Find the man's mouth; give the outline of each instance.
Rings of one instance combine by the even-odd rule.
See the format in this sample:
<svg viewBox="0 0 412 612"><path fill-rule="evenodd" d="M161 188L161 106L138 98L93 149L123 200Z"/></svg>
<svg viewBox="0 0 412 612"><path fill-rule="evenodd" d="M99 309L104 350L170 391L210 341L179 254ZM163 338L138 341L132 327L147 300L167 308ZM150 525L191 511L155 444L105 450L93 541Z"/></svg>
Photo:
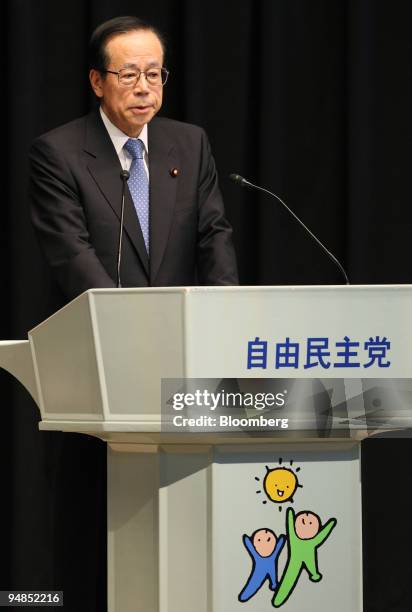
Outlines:
<svg viewBox="0 0 412 612"><path fill-rule="evenodd" d="M136 113L145 112L149 110L151 108L150 105L140 105L138 106L129 107L131 111Z"/></svg>
<svg viewBox="0 0 412 612"><path fill-rule="evenodd" d="M282 497L284 494L284 490L281 490L277 489L277 493L279 497Z"/></svg>

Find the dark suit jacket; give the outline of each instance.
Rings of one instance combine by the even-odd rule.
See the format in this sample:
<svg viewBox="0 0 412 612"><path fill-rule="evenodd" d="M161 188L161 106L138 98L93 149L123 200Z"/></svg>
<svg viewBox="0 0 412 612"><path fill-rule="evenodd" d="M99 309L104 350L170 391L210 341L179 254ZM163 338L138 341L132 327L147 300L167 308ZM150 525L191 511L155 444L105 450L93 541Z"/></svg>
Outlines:
<svg viewBox="0 0 412 612"><path fill-rule="evenodd" d="M126 196L121 275L122 287L205 285L224 285L237 284L236 262L231 237L231 228L225 217L223 204L217 181L216 171L206 134L199 127L162 118L155 118L148 124L150 188L150 261L147 255L138 219L128 189ZM115 287L117 271L117 255L122 186L120 177L121 165L110 138L98 112L93 113L60 127L36 139L31 148L31 183L32 219L43 251L61 288L69 300L90 288ZM178 177L171 176L171 168L178 168Z"/></svg>

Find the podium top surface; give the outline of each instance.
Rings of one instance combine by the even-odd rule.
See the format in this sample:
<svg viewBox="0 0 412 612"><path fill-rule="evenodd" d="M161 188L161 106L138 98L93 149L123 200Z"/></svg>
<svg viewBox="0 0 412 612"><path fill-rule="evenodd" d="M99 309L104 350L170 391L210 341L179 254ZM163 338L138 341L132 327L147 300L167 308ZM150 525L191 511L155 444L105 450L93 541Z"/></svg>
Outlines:
<svg viewBox="0 0 412 612"><path fill-rule="evenodd" d="M232 286L197 286L163 287L123 288L107 288L91 289L78 296L74 300L30 330L29 334L45 325L48 321L77 302L87 300L94 297L113 296L129 296L167 294L181 295L183 297L197 296L202 294L210 296L214 294L226 295L233 299L234 295L258 294L267 296L271 294L290 295L302 294L302 297L312 295L321 296L322 294L326 296L335 295L340 297L357 296L364 294L389 296L401 292L412 295L412 284L348 285L338 285L254 285Z"/></svg>
<svg viewBox="0 0 412 612"><path fill-rule="evenodd" d="M259 292L288 291L353 291L366 290L370 291L389 290L412 290L412 284L356 284L349 285L339 284L337 285L254 285L222 286L188 286L123 288L119 289L115 288L109 288L91 289L84 293L114 293L119 292L123 293L138 292L176 292L180 293L207 292L246 292L255 291Z"/></svg>
<svg viewBox="0 0 412 612"><path fill-rule="evenodd" d="M367 284L349 285L339 284L337 285L249 285L227 286L189 286L157 287L115 288L107 288L91 289L85 292L87 294L113 294L118 293L122 294L135 293L195 293L226 292L230 293L259 292L263 293L270 292L293 292L298 291L309 292L313 291L320 292L328 292L343 291L348 292L369 291L373 292L380 291L397 291L401 290L412 291L412 284Z"/></svg>

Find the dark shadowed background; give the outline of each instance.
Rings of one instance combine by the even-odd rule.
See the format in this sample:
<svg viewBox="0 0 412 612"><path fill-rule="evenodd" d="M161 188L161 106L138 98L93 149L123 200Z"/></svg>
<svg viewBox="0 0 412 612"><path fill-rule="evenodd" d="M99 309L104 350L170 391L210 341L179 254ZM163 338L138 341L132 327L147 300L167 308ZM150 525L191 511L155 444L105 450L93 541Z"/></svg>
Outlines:
<svg viewBox="0 0 412 612"><path fill-rule="evenodd" d="M412 68L411 3L376 0L210 0L201 2L194 0L96 0L61 2L46 0L5 0L0 4L3 160L1 166L2 207L0 229L1 270L0 339L19 339L52 311L48 275L37 248L28 218L28 147L34 137L87 112L92 102L87 79L87 42L92 30L102 21L121 14L135 14L152 22L167 34L169 49L166 64L172 73L165 92L164 115L201 125L208 132L219 170L228 216L233 225L242 284L317 284L342 282L334 267L277 205L229 182L226 175L234 171L277 192L344 263L352 283L411 283L412 190L410 176L412 133ZM64 589L66 611L104 612L106 603L105 496L105 444L88 437L38 432L39 411L23 389L0 371L0 395L2 438L0 447L1 519L0 589ZM408 611L412 609L412 582L410 578L412 496L409 490L412 440L378 439L363 443L365 611Z"/></svg>

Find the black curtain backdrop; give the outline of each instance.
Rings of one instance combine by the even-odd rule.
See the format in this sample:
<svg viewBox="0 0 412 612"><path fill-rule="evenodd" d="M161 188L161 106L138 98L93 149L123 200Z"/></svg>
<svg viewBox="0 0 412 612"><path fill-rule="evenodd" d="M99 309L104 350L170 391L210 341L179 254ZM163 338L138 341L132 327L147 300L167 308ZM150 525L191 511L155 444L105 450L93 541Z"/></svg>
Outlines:
<svg viewBox="0 0 412 612"><path fill-rule="evenodd" d="M98 0L58 2L47 0L6 0L1 3L2 122L3 148L1 171L2 203L0 230L2 275L2 298L0 304L0 338L9 339L27 338L27 331L53 311L48 278L29 223L27 189L29 144L35 136L87 112L93 102L88 86L86 52L88 36L98 23L120 14L138 14L166 32L169 42L167 65L171 71L162 114L201 125L208 132L219 169L228 215L233 224L242 284L326 284L342 282L338 272L277 205L229 182L226 175L234 171L277 192L343 262L353 283L411 283L410 240L412 225L410 166L412 89L412 39L410 31L412 8L409 2L374 0L210 0L203 2L184 0ZM66 611L104 612L106 604L105 483L105 445L85 436L38 432L39 412L27 393L4 372L0 372L0 394L2 441L0 446L1 520L0 589L64 589ZM409 487L412 441L393 438L369 440L363 446L365 611L408 611L412 609L410 568L412 497Z"/></svg>

